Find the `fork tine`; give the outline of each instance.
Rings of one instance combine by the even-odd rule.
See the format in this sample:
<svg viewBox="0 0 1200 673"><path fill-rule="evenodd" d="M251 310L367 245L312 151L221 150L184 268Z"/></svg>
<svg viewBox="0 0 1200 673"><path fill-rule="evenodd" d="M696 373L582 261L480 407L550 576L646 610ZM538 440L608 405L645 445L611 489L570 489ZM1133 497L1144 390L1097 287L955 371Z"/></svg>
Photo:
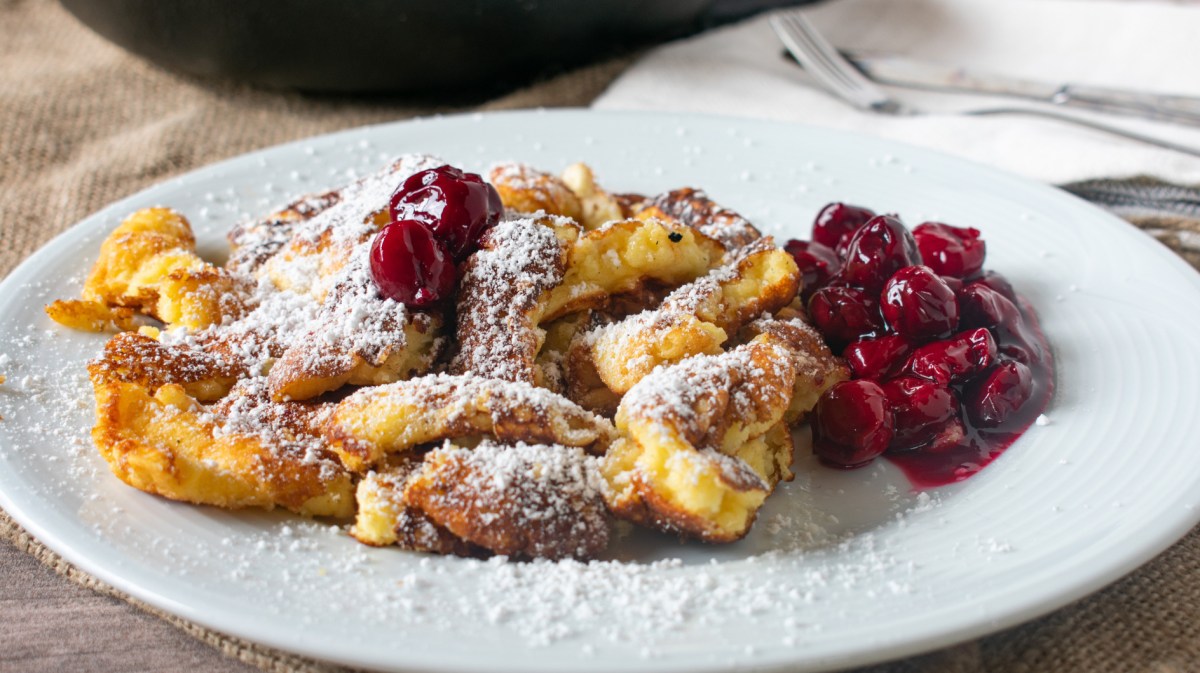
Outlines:
<svg viewBox="0 0 1200 673"><path fill-rule="evenodd" d="M848 101L860 108L869 108L880 96L872 95L870 87L857 72L848 72L848 66L835 51L802 16L794 13L785 16L782 22L795 44L807 58L806 66L811 67L823 82ZM802 56L797 52L796 56L799 60Z"/></svg>
<svg viewBox="0 0 1200 673"><path fill-rule="evenodd" d="M808 20L798 13L787 16L787 23L794 30L796 35L804 40L810 47L815 56L819 57L846 85L857 90L866 90L871 86L861 74L843 59L840 54L815 28Z"/></svg>
<svg viewBox="0 0 1200 673"><path fill-rule="evenodd" d="M770 18L770 24L782 42L803 66L832 93L861 109L890 112L899 109L898 104L868 80L836 51L799 11L778 12Z"/></svg>
<svg viewBox="0 0 1200 673"><path fill-rule="evenodd" d="M812 47L815 52L839 74L843 80L856 88L862 89L865 79L855 70L847 68L839 53L815 28L807 19L798 14L793 14L788 17L788 22Z"/></svg>
<svg viewBox="0 0 1200 673"><path fill-rule="evenodd" d="M858 88L853 81L829 54L829 51L824 48L820 36L807 29L811 27L805 22L800 21L796 15L787 15L782 20L789 30L790 36L802 45L803 49L814 61L814 66L824 70L826 74L835 78L839 83L848 89Z"/></svg>
<svg viewBox="0 0 1200 673"><path fill-rule="evenodd" d="M791 21L791 16L778 14L770 18L770 24L784 45L810 74L834 93L843 98L849 97L848 83L827 60L821 56L804 32Z"/></svg>

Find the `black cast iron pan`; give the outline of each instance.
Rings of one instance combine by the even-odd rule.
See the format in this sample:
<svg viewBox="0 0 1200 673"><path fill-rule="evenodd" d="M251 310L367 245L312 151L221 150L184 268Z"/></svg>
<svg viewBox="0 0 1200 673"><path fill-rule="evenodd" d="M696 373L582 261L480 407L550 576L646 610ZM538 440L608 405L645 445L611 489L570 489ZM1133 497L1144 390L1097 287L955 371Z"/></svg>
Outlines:
<svg viewBox="0 0 1200 673"><path fill-rule="evenodd" d="M629 47L677 36L786 2L767 0L60 0L71 13L101 35L132 52L168 68L200 76L236 79L267 87L332 92L444 91L475 87L511 86L533 76L611 55Z"/></svg>

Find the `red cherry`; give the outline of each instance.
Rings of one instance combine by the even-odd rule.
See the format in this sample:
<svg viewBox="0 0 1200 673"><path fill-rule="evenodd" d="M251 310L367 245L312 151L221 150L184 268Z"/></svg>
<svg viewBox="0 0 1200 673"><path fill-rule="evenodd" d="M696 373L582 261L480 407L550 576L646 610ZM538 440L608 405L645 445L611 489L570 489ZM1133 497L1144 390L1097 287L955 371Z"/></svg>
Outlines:
<svg viewBox="0 0 1200 673"><path fill-rule="evenodd" d="M815 409L812 426L814 451L824 462L839 467L849 468L864 465L884 452L893 438L894 422L885 393L878 384L868 380L853 380L836 384L822 395Z"/></svg>
<svg viewBox="0 0 1200 673"><path fill-rule="evenodd" d="M953 291L933 270L925 266L910 266L899 270L884 284L881 300L882 313L889 326L907 340L920 342L947 336L959 326L959 306Z"/></svg>
<svg viewBox="0 0 1200 673"><path fill-rule="evenodd" d="M1000 425L1021 407L1032 396L1032 371L1025 365L1016 361L1007 361L996 366L978 379L968 384L964 390L966 408L970 418L976 425L984 427L994 427Z"/></svg>
<svg viewBox="0 0 1200 673"><path fill-rule="evenodd" d="M807 300L812 294L829 280L830 276L840 268L840 264L833 250L819 243L792 239L784 246L786 251L792 255L800 270L802 279L801 292L802 299Z"/></svg>
<svg viewBox="0 0 1200 673"><path fill-rule="evenodd" d="M844 262L840 278L849 285L877 292L897 270L921 263L920 254L913 236L896 217L891 215L881 215L873 218L856 230L846 245Z"/></svg>
<svg viewBox="0 0 1200 673"><path fill-rule="evenodd" d="M960 333L951 338L927 344L915 350L910 356L904 367L904 371L912 375L944 385L966 381L991 366L997 358L997 345L991 333L986 329L980 328Z"/></svg>
<svg viewBox="0 0 1200 673"><path fill-rule="evenodd" d="M934 382L912 377L900 377L887 382L882 386L894 413L894 435L889 447L890 452L914 449L928 443L944 430L947 423L952 419L957 419L959 408L958 399L951 390Z"/></svg>
<svg viewBox="0 0 1200 673"><path fill-rule="evenodd" d="M437 238L452 252L457 261L473 252L482 233L496 224L503 213L503 207L497 191L477 174L465 173L456 167L442 166L413 174L392 195L389 208L392 221L411 219L425 223Z"/></svg>
<svg viewBox="0 0 1200 673"><path fill-rule="evenodd" d="M963 327L988 327L994 332L1000 353L1027 364L1041 359L1040 341L1027 325L1019 308L1000 292L980 280L967 285L960 294L960 302Z"/></svg>
<svg viewBox="0 0 1200 673"><path fill-rule="evenodd" d="M854 378L865 379L879 379L887 376L894 372L910 351L911 347L906 340L897 335L887 335L872 339L862 339L852 342L844 349L842 356L851 368Z"/></svg>
<svg viewBox="0 0 1200 673"><path fill-rule="evenodd" d="M1011 301L1017 303L1017 297L1014 288L1005 277L998 273L993 271L987 271L976 281L983 284L998 292Z"/></svg>
<svg viewBox="0 0 1200 673"><path fill-rule="evenodd" d="M859 227L875 216L874 212L868 209L839 202L835 202L827 205L819 212L813 224L811 239L815 242L823 245L831 249L836 249L841 241L852 234Z"/></svg>
<svg viewBox="0 0 1200 673"><path fill-rule="evenodd" d="M455 284L455 266L443 244L437 240L426 225L416 220L401 220L385 226L375 237L370 252L370 264L371 274L382 295L412 307L425 307L451 295Z"/></svg>
<svg viewBox="0 0 1200 673"><path fill-rule="evenodd" d="M959 296L964 287L964 283L962 279L949 276L942 275L941 278L956 296Z"/></svg>
<svg viewBox="0 0 1200 673"><path fill-rule="evenodd" d="M1019 315L1019 311L1013 302L984 283L978 281L966 285L959 294L961 324L965 327L979 327L994 328L1006 321L1012 320L1014 315Z"/></svg>
<svg viewBox="0 0 1200 673"><path fill-rule="evenodd" d="M925 222L912 231L924 263L940 275L962 278L977 275L982 268L986 254L986 243L981 239L979 230L972 228L960 228L936 222Z"/></svg>
<svg viewBox="0 0 1200 673"><path fill-rule="evenodd" d="M813 294L808 303L808 314L813 323L826 339L837 347L854 340L882 332L884 326L877 302L870 294L855 288L828 285L819 289Z"/></svg>

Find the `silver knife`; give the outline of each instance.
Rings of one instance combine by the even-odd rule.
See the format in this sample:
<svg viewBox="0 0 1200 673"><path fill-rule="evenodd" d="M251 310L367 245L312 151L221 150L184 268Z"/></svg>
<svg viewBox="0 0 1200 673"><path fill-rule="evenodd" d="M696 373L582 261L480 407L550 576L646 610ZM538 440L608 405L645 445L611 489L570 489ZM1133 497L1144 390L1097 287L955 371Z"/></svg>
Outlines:
<svg viewBox="0 0 1200 673"><path fill-rule="evenodd" d="M1200 126L1200 97L1196 97L1071 84L1052 84L993 74L969 71L963 68L916 60L898 56L857 52L844 54L868 77L878 83L941 91L970 92L1033 99L1064 107L1080 108L1195 126Z"/></svg>

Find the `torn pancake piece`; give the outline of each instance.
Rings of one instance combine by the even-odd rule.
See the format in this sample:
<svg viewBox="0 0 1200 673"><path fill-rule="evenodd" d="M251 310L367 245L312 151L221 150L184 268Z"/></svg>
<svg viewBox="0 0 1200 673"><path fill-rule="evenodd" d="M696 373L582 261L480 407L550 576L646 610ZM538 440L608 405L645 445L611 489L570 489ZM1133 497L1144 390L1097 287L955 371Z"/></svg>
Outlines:
<svg viewBox="0 0 1200 673"><path fill-rule="evenodd" d="M405 452L420 444L469 436L491 436L503 441L551 442L574 447L587 447L601 454L615 435L611 422L580 407L564 397L533 385L467 375L433 374L406 381L361 389L340 402L334 410L325 430L334 450L349 469L360 472L380 463L387 455Z"/></svg>
<svg viewBox="0 0 1200 673"><path fill-rule="evenodd" d="M113 323L122 329L133 327L129 310L193 331L236 317L243 312L249 287L243 279L203 260L195 252L196 242L190 224L184 216L170 208L154 207L135 211L111 232L101 245L98 257L84 284L81 301L57 302L46 309L50 317L69 327L101 331Z"/></svg>
<svg viewBox="0 0 1200 673"><path fill-rule="evenodd" d="M422 467L423 455L405 454L389 461L387 465L367 473L359 482L356 489L357 513L351 535L360 542L373 546L395 545L405 550L462 556L481 556L484 550L468 543L434 522L419 509L409 504L404 497L405 488Z"/></svg>
<svg viewBox="0 0 1200 673"><path fill-rule="evenodd" d="M457 330L458 350L451 364L451 372L458 374L472 373L480 376L532 383L537 379L536 357L545 337L540 325L545 315L545 296L562 282L566 270L568 251L579 231L573 223L548 217L506 219L483 235L480 249L471 255L463 266L457 299Z"/></svg>
<svg viewBox="0 0 1200 673"><path fill-rule="evenodd" d="M596 460L576 447L518 442L509 446L487 440L470 449L447 443L428 454L421 469L406 486L404 500L419 508L432 520L462 539L501 555L525 558L592 558L608 545L609 529Z"/></svg>
<svg viewBox="0 0 1200 673"><path fill-rule="evenodd" d="M720 242L728 250L732 251L750 244L761 237L761 233L746 219L739 214L712 201L704 191L691 188L681 188L661 194L650 200L647 206L636 215L636 219L660 219L692 227L709 237Z"/></svg>
<svg viewBox="0 0 1200 673"><path fill-rule="evenodd" d="M742 330L742 338L752 339L768 333L787 347L790 359L796 375L792 398L786 417L787 422L794 425L800 421L812 410L823 393L837 383L851 379L849 367L843 360L832 353L821 335L805 320L803 312L789 305L773 316L765 316L748 323Z"/></svg>
<svg viewBox="0 0 1200 673"><path fill-rule="evenodd" d="M566 359L568 380L589 378L586 368L594 368L598 378L616 395L622 395L658 366L672 364L692 355L720 353L723 345L750 317L774 312L788 304L795 297L799 284L799 271L790 255L768 243L764 249L743 255L670 293L656 309L644 311L615 323L595 327L574 341Z"/></svg>
<svg viewBox="0 0 1200 673"><path fill-rule="evenodd" d="M96 397L96 423L92 432L93 441L116 476L135 488L171 499L232 509L251 507L270 509L280 506L303 515L345 517L352 515L355 507L351 477L314 433L323 409L307 403L270 403L264 385L240 384L216 406L206 410L178 384L169 383L152 390L140 384L121 380L95 364L89 366Z"/></svg>
<svg viewBox="0 0 1200 673"><path fill-rule="evenodd" d="M604 458L603 473L607 484L606 501L615 515L645 525L710 542L730 542L745 536L765 498L780 479L790 478L790 472L776 463L791 456L789 447L777 433L791 399L795 376L786 346L770 335L765 335L723 354L694 356L673 366L656 369L626 394L616 414L616 426L623 436ZM780 447L770 450L768 442Z"/></svg>
<svg viewBox="0 0 1200 673"><path fill-rule="evenodd" d="M488 179L496 189L505 208L516 213L530 214L540 212L569 218L577 223L583 223L583 207L579 198L563 180L552 174L543 172L521 163L505 162L496 164L489 170Z"/></svg>
<svg viewBox="0 0 1200 673"><path fill-rule="evenodd" d="M564 278L546 297L543 318L548 320L580 310L604 306L613 295L639 292L650 283L675 286L694 280L722 261L725 254L721 244L686 226L652 219L615 221L585 233L571 247Z"/></svg>

